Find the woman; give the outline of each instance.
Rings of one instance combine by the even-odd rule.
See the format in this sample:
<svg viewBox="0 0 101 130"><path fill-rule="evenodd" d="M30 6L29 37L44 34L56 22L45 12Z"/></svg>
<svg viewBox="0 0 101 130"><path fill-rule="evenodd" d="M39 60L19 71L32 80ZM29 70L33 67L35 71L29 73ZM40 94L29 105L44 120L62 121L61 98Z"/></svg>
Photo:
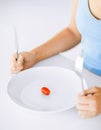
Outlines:
<svg viewBox="0 0 101 130"><path fill-rule="evenodd" d="M23 70L27 69L31 67L38 62L42 60L57 54L64 51L68 50L74 47L81 42L83 55L84 59L84 67L91 72L96 74L97 75L101 75L101 58L100 60L101 54L101 28L101 0L74 0L73 11L71 21L68 27L66 28L51 39L42 45L34 49L29 52L22 52L19 54L19 58L20 59L16 60L16 56L13 56L13 61L11 69L13 73L17 73ZM87 118L95 116L101 113L101 88L92 86L91 89L86 90L78 96L77 108L79 113L82 117ZM93 94L90 97L89 93Z"/></svg>

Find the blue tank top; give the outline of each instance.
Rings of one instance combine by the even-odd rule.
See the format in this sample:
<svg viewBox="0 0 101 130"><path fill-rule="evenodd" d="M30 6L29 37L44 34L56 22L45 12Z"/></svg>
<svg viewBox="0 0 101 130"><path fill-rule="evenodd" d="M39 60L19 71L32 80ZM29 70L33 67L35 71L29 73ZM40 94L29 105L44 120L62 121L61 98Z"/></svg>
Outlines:
<svg viewBox="0 0 101 130"><path fill-rule="evenodd" d="M96 19L92 14L89 8L89 4L88 0L78 0L78 7L77 11L76 22L78 29L81 34L81 41L82 51L84 59L84 68L85 68L94 73L101 76L101 20Z"/></svg>

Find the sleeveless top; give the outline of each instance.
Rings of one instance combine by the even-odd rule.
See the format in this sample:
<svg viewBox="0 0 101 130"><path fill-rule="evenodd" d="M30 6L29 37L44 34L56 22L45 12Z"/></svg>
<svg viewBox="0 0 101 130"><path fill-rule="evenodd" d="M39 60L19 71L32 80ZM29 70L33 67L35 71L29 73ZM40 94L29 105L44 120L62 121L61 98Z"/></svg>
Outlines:
<svg viewBox="0 0 101 130"><path fill-rule="evenodd" d="M96 19L92 14L90 11L89 7L89 3L88 0L78 0L78 6L76 20L76 24L78 29L81 34L81 40L82 52L84 59L84 68L85 68L94 73L101 76L101 20Z"/></svg>

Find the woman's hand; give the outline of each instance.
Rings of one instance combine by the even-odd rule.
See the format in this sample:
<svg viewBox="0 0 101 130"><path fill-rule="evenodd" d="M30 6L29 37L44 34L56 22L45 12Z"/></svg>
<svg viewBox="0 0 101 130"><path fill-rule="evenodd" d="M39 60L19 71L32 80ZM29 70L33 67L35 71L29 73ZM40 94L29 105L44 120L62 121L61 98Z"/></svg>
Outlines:
<svg viewBox="0 0 101 130"><path fill-rule="evenodd" d="M19 52L19 56L17 60L16 58L16 54L14 54L12 58L11 71L13 73L18 73L23 70L27 69L31 67L35 64L36 64L36 58L34 53L28 52L21 52L20 54Z"/></svg>
<svg viewBox="0 0 101 130"><path fill-rule="evenodd" d="M87 90L86 90L78 96L77 104L77 108L79 113L81 117L85 118L89 118L97 115L101 113L101 88L97 87L93 87L91 88Z"/></svg>

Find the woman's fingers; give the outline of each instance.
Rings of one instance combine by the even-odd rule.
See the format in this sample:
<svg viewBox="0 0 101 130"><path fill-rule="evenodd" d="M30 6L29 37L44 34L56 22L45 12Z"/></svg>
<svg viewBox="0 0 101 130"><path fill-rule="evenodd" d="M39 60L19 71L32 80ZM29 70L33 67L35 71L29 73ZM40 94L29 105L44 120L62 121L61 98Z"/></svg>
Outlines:
<svg viewBox="0 0 101 130"><path fill-rule="evenodd" d="M22 64L24 59L22 55L20 53L18 58L17 60L16 55L15 53L12 57L12 60L13 64Z"/></svg>
<svg viewBox="0 0 101 130"><path fill-rule="evenodd" d="M17 60L16 58L16 54L14 54L12 58L11 72L13 73L17 73L21 71L23 68L23 64L24 60L23 56L19 54L19 56Z"/></svg>
<svg viewBox="0 0 101 130"><path fill-rule="evenodd" d="M17 62L17 58L15 52L12 57L12 62Z"/></svg>
<svg viewBox="0 0 101 130"><path fill-rule="evenodd" d="M77 106L78 111L81 116L82 117L86 118L95 116L99 114L100 112L101 114L101 88L97 87L93 87L85 91L81 94L78 96L77 103L76 108ZM88 95L91 94L93 95Z"/></svg>
<svg viewBox="0 0 101 130"><path fill-rule="evenodd" d="M101 88L96 87L92 87L92 88L86 90L78 95L77 102L79 104L87 104L85 105L89 104L92 104L95 99L94 99L96 94L98 94L101 90Z"/></svg>
<svg viewBox="0 0 101 130"><path fill-rule="evenodd" d="M19 52L18 60L16 54L13 55L12 60L11 68L12 74L14 72L15 74L16 70L18 72L19 70L19 72L23 70L27 69L33 66L37 61L36 59L35 61L35 55L29 52L21 52L20 54Z"/></svg>
<svg viewBox="0 0 101 130"><path fill-rule="evenodd" d="M87 118L92 117L97 115L95 111L90 111L84 110L80 110L79 112L78 110L79 115L83 118Z"/></svg>
<svg viewBox="0 0 101 130"><path fill-rule="evenodd" d="M12 74L13 73L17 73L21 71L23 68L23 66L17 67L12 66L11 69Z"/></svg>
<svg viewBox="0 0 101 130"><path fill-rule="evenodd" d="M91 103L92 97L91 96L79 95L77 99L77 104L83 104L87 105Z"/></svg>
<svg viewBox="0 0 101 130"><path fill-rule="evenodd" d="M82 111L83 110L89 111L91 109L89 105L79 104L77 104L76 107L77 109Z"/></svg>
<svg viewBox="0 0 101 130"><path fill-rule="evenodd" d="M17 61L18 65L22 65L24 60L23 56L21 55L20 54Z"/></svg>
<svg viewBox="0 0 101 130"><path fill-rule="evenodd" d="M90 88L86 90L83 90L85 91L81 93L81 95L85 95L86 96L95 94L97 92L101 91L101 89L100 88L95 86L95 87Z"/></svg>

